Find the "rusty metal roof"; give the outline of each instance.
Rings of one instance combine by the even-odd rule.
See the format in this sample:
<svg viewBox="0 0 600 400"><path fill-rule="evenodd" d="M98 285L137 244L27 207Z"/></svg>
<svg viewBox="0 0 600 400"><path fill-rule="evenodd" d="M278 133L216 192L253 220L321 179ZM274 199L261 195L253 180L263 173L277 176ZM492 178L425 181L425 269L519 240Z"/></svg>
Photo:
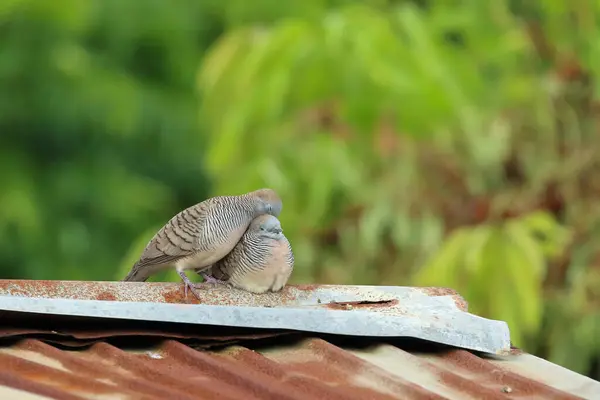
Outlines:
<svg viewBox="0 0 600 400"><path fill-rule="evenodd" d="M0 343L0 398L113 399L468 399L589 399L600 398L600 383L518 350L502 356L491 356L416 339L345 336L272 329L214 326L63 315L37 314L1 310ZM134 285L106 282L64 282L0 281L0 294L80 300L106 298L112 301L137 301L144 296L155 302L182 302L181 285L153 283ZM418 289L431 296L450 296L466 311L466 304L456 293L442 289ZM295 286L283 293L295 298L294 291L320 292L321 286ZM218 303L220 294L209 288L204 299L210 304ZM269 301L266 297L254 296L253 301Z"/></svg>

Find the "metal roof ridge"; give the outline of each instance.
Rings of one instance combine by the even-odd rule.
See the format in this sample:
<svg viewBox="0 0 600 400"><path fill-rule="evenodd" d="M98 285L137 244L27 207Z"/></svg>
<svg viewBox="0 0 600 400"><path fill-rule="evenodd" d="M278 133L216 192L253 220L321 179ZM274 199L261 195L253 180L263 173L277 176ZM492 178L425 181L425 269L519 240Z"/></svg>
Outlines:
<svg viewBox="0 0 600 400"><path fill-rule="evenodd" d="M15 289L15 285L24 283L12 281L12 289L2 291L4 281L0 285L0 310L27 313L191 324L262 329L277 329L340 335L379 337L412 337L466 349L495 354L506 354L510 352L510 333L506 322L483 318L466 312L464 304L454 292L439 288L315 285L309 288L288 287L285 291L263 295L257 295L230 288L205 285L204 291L213 295L208 298L230 297L225 304L193 304L144 301L126 301L83 299L72 296L49 298L38 292L36 297L30 297ZM111 289L116 293L131 287L131 283L92 283ZM90 283L60 282L63 294L82 285ZM174 284L136 284L137 289L163 289ZM35 285L34 280L24 284Z"/></svg>

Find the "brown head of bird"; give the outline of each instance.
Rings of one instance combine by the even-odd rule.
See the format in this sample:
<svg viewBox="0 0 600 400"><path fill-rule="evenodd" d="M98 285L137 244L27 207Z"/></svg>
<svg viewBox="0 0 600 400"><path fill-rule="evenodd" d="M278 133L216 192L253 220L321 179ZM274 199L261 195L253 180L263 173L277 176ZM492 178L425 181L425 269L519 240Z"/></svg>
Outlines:
<svg viewBox="0 0 600 400"><path fill-rule="evenodd" d="M274 190L266 188L264 188L248 193L249 196L255 199L257 208L258 214L269 214L278 217L282 209L282 201L278 194Z"/></svg>

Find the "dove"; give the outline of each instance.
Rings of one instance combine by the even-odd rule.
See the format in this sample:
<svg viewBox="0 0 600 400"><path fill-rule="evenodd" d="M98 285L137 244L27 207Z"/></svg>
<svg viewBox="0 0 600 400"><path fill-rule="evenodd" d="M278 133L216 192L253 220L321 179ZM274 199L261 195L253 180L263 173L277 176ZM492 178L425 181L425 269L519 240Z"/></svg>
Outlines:
<svg viewBox="0 0 600 400"><path fill-rule="evenodd" d="M203 271L195 270L204 277L206 283L223 283L250 292L259 294L269 291L277 292L285 286L293 270L294 264L294 256L290 243L283 233L280 222L275 216L266 214L257 217L253 220L239 242L228 255L216 263L209 269Z"/></svg>
<svg viewBox="0 0 600 400"><path fill-rule="evenodd" d="M174 265L183 282L186 298L188 287L199 300L199 295L185 273L188 269L199 271L207 269L227 255L236 245L242 237L253 220L257 217L264 214L279 216L282 208L282 202L278 194L273 189L261 189L241 195L213 197L185 209L170 219L154 236L149 242L139 258L123 281L145 281L153 274Z"/></svg>

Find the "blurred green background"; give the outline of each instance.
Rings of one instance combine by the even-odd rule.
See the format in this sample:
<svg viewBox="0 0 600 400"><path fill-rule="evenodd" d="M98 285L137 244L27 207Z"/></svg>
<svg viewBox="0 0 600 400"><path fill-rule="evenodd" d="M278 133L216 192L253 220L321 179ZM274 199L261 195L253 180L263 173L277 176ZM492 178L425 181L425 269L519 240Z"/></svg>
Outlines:
<svg viewBox="0 0 600 400"><path fill-rule="evenodd" d="M600 82L600 2L543 0L534 2L465 0L407 1L296 0L163 1L153 0L2 0L0 7L0 267L1 278L121 280L152 235L175 213L214 194L239 194L262 187L276 188L285 202L281 220L297 256L292 282L444 286L456 289L469 301L471 312L508 322L515 346L600 380ZM179 281L173 272L152 279Z"/></svg>

